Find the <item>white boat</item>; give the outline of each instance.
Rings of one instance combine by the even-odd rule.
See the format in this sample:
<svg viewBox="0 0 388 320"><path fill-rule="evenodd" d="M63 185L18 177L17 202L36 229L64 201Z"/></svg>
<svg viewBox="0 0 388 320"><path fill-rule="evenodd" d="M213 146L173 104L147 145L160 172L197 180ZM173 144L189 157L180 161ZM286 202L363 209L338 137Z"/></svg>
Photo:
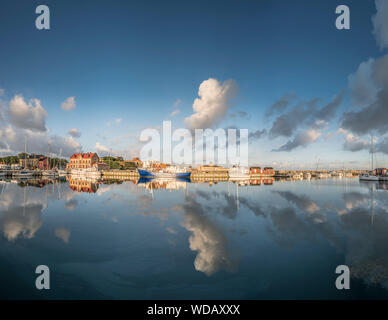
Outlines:
<svg viewBox="0 0 388 320"><path fill-rule="evenodd" d="M70 173L66 170L59 169L58 171L58 175L61 176L66 176Z"/></svg>
<svg viewBox="0 0 388 320"><path fill-rule="evenodd" d="M311 179L311 173L307 172L304 172L303 174L303 178L308 180Z"/></svg>
<svg viewBox="0 0 388 320"><path fill-rule="evenodd" d="M17 171L12 174L13 177L22 178L26 178L33 177L34 173L33 171L27 170L20 170L22 171Z"/></svg>
<svg viewBox="0 0 388 320"><path fill-rule="evenodd" d="M238 167L234 167L229 169L229 179L234 180L243 180L248 179L250 178L249 171L247 168Z"/></svg>
<svg viewBox="0 0 388 320"><path fill-rule="evenodd" d="M74 176L85 176L99 178L101 177L101 173L97 168L93 167L92 168L76 169L72 169L71 171L71 175Z"/></svg>
<svg viewBox="0 0 388 320"><path fill-rule="evenodd" d="M368 181L379 181L379 177L375 175L371 174L362 174L359 176L359 180Z"/></svg>
<svg viewBox="0 0 388 320"><path fill-rule="evenodd" d="M43 171L42 172L42 176L45 177L58 177L58 172L55 170L45 170Z"/></svg>

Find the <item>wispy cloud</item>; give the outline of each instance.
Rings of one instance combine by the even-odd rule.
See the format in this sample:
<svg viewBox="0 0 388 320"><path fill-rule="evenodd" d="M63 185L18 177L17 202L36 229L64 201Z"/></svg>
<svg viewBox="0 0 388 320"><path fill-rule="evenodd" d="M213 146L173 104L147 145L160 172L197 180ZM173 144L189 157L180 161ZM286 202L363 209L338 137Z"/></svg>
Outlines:
<svg viewBox="0 0 388 320"><path fill-rule="evenodd" d="M179 97L174 103L173 105L175 108L179 106L182 102L182 101Z"/></svg>
<svg viewBox="0 0 388 320"><path fill-rule="evenodd" d="M170 115L170 117L173 117L179 114L181 112L179 111L181 110L177 109L173 111L172 111Z"/></svg>

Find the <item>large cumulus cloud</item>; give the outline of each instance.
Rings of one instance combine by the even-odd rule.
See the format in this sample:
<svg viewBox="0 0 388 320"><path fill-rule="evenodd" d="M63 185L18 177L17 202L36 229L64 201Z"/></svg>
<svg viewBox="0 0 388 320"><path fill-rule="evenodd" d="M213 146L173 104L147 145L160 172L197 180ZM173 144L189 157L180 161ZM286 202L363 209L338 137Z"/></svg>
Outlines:
<svg viewBox="0 0 388 320"><path fill-rule="evenodd" d="M42 107L40 100L36 99L32 99L27 103L21 95L17 95L9 102L9 111L8 109L9 121L16 127L26 129L30 129L36 131L47 131L45 121L48 115L47 111Z"/></svg>
<svg viewBox="0 0 388 320"><path fill-rule="evenodd" d="M50 131L46 126L46 119L49 115L38 99L32 99L28 102L20 95L16 95L7 103L2 100L0 106L0 138L0 149L9 153L16 153L25 151L27 141L28 152L37 153L45 153L49 152L56 155L69 156L74 153L82 151L80 143L74 139L74 133L70 136L60 136L51 134Z"/></svg>
<svg viewBox="0 0 388 320"><path fill-rule="evenodd" d="M230 100L237 94L237 85L234 80L229 80L222 82L212 78L211 78L202 82L199 88L198 94L199 98L195 99L193 106L194 113L185 119L185 125L191 129L210 128L224 118L230 106Z"/></svg>

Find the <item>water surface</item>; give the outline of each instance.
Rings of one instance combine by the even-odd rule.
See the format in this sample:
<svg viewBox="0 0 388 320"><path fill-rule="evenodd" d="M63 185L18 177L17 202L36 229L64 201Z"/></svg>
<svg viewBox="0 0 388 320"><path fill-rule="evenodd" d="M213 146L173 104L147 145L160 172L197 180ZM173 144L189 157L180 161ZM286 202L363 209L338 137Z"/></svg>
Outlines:
<svg viewBox="0 0 388 320"><path fill-rule="evenodd" d="M155 181L140 183L129 181L117 183L81 181L52 182L48 181L0 182L0 298L59 299L363 299L388 297L388 193L386 184L374 183L360 183L357 178L292 181L256 181L256 185L239 186L235 183L189 183L182 181L159 182ZM351 269L351 290L337 290L335 286L335 268L343 263ZM51 289L39 291L35 287L35 267L44 264L51 269Z"/></svg>

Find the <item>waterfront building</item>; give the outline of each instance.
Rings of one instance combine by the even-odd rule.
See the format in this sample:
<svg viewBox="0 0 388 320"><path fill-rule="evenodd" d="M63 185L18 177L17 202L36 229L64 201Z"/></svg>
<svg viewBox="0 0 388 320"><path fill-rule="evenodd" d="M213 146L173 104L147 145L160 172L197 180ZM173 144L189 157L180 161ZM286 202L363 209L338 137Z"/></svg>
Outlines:
<svg viewBox="0 0 388 320"><path fill-rule="evenodd" d="M49 161L47 157L43 156L42 155L39 159L38 164L38 168L41 170L45 170L49 169Z"/></svg>
<svg viewBox="0 0 388 320"><path fill-rule="evenodd" d="M263 173L263 169L262 171L261 167L250 167L250 170L249 171L251 175L256 175L261 174Z"/></svg>
<svg viewBox="0 0 388 320"><path fill-rule="evenodd" d="M19 166L25 169L37 169L39 166L39 159L44 156L40 155L32 154L30 155L26 155L22 156L19 160Z"/></svg>
<svg viewBox="0 0 388 320"><path fill-rule="evenodd" d="M376 168L375 170L375 174L379 176L385 176L387 173L387 169L385 168Z"/></svg>
<svg viewBox="0 0 388 320"><path fill-rule="evenodd" d="M70 161L67 165L67 169L81 169L92 168L94 164L99 162L99 158L97 154L98 153L92 153L88 152L90 153L80 153L74 154L70 157Z"/></svg>
<svg viewBox="0 0 388 320"><path fill-rule="evenodd" d="M221 166L217 166L212 164L208 165L201 165L197 167L199 168L193 169L191 171L191 177L192 181L227 181L229 177L229 169Z"/></svg>
<svg viewBox="0 0 388 320"><path fill-rule="evenodd" d="M274 169L271 167L265 167L262 172L263 175L266 175L273 176L275 173Z"/></svg>

